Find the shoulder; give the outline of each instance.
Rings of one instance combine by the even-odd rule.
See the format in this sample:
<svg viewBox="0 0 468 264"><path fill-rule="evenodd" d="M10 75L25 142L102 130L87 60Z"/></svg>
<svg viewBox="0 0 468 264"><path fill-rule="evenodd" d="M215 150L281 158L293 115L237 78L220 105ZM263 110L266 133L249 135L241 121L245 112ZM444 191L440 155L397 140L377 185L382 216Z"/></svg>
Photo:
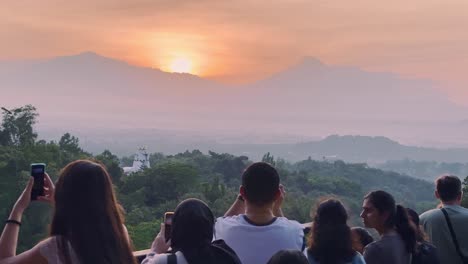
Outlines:
<svg viewBox="0 0 468 264"><path fill-rule="evenodd" d="M301 230L301 231L305 228L300 223L294 220L290 220L284 217L278 217L276 221L276 224L293 229Z"/></svg>
<svg viewBox="0 0 468 264"><path fill-rule="evenodd" d="M379 240L377 241L375 241L367 245L364 249L364 256L367 260L369 256L370 257L371 257L375 255L379 255L382 250L382 248L381 241Z"/></svg>
<svg viewBox="0 0 468 264"><path fill-rule="evenodd" d="M428 211L427 211L420 215L420 221L423 222L430 221L436 217L440 217L442 212L441 211L440 209L433 209Z"/></svg>
<svg viewBox="0 0 468 264"><path fill-rule="evenodd" d="M215 225L215 229L218 231L228 228L236 226L243 226L247 224L243 218L243 215L235 215L237 216L221 217L217 218Z"/></svg>
<svg viewBox="0 0 468 264"><path fill-rule="evenodd" d="M45 242L41 242L31 249L24 252L18 255L6 258L3 258L0 262L4 263L19 264L27 264L31 263L38 264L47 264L49 263L47 259L41 254L40 249L41 245Z"/></svg>

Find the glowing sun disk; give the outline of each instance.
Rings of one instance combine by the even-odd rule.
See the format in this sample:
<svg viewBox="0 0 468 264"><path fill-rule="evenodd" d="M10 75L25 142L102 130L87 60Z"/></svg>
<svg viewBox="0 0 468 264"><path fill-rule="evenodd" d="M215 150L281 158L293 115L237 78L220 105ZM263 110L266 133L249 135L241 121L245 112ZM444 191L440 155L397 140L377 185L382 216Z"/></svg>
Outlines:
<svg viewBox="0 0 468 264"><path fill-rule="evenodd" d="M191 61L186 58L176 58L171 62L170 67L171 72L184 73L190 73L192 69L192 65Z"/></svg>

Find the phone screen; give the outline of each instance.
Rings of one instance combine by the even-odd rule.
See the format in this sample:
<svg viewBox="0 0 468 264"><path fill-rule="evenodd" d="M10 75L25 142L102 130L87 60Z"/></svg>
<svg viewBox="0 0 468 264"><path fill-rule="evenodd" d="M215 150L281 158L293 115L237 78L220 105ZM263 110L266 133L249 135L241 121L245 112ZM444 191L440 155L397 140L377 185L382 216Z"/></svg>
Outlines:
<svg viewBox="0 0 468 264"><path fill-rule="evenodd" d="M31 164L31 176L34 177L34 183L31 194L31 200L36 200L38 196L43 196L44 194L44 180L45 168L45 164L41 163L37 163L35 164Z"/></svg>
<svg viewBox="0 0 468 264"><path fill-rule="evenodd" d="M166 242L170 240L171 239L172 221L174 213L172 212L166 212L164 216L165 232L165 236Z"/></svg>

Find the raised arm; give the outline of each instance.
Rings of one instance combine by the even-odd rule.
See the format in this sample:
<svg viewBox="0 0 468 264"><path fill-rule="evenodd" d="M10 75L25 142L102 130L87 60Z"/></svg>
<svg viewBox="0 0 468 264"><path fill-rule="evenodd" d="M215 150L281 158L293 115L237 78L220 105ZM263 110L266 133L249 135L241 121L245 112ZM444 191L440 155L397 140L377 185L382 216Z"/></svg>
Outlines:
<svg viewBox="0 0 468 264"><path fill-rule="evenodd" d="M234 202L231 206L226 212L224 216L225 217L233 216L243 214L245 213L245 206L244 199L241 194L239 194Z"/></svg>
<svg viewBox="0 0 468 264"><path fill-rule="evenodd" d="M23 264L30 263L47 264L47 260L39 254L39 247L37 246L17 256L16 257L16 252L18 239L18 235L24 210L29 206L30 202L31 192L34 181L32 177L31 177L26 187L15 204L6 223L0 238L0 264Z"/></svg>

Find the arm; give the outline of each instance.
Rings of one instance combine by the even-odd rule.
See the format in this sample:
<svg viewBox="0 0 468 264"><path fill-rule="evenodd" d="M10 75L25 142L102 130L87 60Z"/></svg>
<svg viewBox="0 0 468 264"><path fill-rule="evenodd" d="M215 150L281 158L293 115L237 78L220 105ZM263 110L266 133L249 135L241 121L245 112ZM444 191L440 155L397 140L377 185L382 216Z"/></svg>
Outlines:
<svg viewBox="0 0 468 264"><path fill-rule="evenodd" d="M245 205L243 197L239 194L234 202L231 206L227 211L224 216L225 217L233 216L243 214L245 213Z"/></svg>
<svg viewBox="0 0 468 264"><path fill-rule="evenodd" d="M16 256L16 250L20 225L16 223L6 223L0 239L0 264L17 264L30 263L47 264L47 260L39 254L39 246L34 247L34 248ZM23 213L30 203L31 191L34 181L31 177L25 189L20 196L15 204L9 217L9 220L13 220L21 223Z"/></svg>

